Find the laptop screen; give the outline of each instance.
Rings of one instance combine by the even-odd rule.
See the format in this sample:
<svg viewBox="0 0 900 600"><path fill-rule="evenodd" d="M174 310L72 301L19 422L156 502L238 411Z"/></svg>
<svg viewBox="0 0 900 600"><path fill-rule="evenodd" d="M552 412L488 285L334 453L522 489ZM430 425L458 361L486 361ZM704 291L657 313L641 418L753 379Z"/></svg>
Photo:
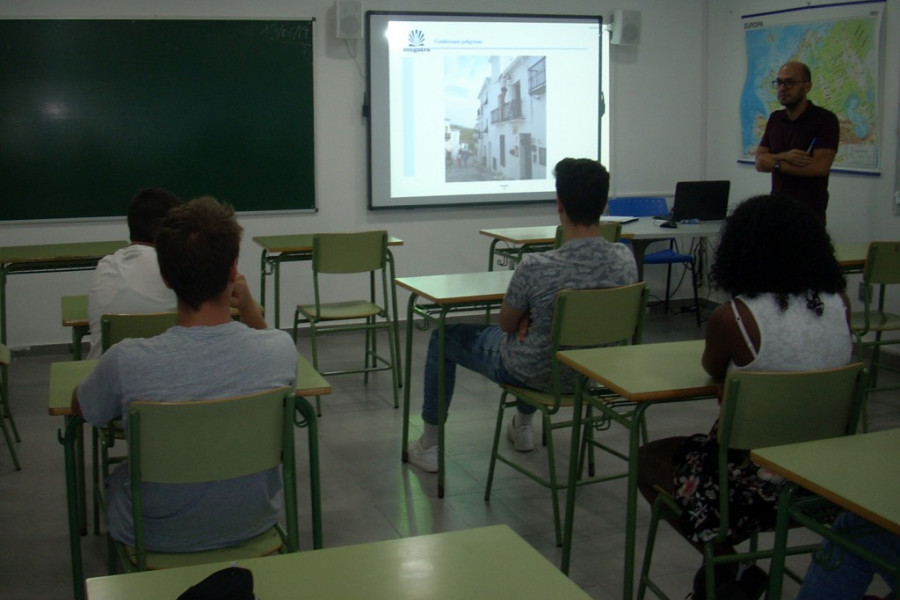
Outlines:
<svg viewBox="0 0 900 600"><path fill-rule="evenodd" d="M672 219L677 222L687 219L696 219L702 221L710 221L721 220L726 217L730 187L730 180L716 180L714 181L689 181L677 182L676 187L672 215Z"/></svg>

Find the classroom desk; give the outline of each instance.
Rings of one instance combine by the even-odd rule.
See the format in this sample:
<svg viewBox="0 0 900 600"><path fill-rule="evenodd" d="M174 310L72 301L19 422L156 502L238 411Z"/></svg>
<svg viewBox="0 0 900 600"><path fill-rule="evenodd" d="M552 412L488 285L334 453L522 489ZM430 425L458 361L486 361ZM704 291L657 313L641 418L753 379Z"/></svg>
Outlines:
<svg viewBox="0 0 900 600"><path fill-rule="evenodd" d="M7 344L6 285L8 276L14 274L74 271L95 269L97 263L102 257L128 245L128 241L98 241L0 247L0 343ZM9 401L8 388L8 370L4 364L0 373L0 383L4 397Z"/></svg>
<svg viewBox="0 0 900 600"><path fill-rule="evenodd" d="M102 257L128 245L128 241L101 241L99 242L84 242L0 247L0 343L7 343L6 312L6 281L9 274L58 272L95 269L97 263Z"/></svg>
<svg viewBox="0 0 900 600"><path fill-rule="evenodd" d="M692 225L680 224L674 229L663 228L653 224L653 218L645 217L633 221L623 224L621 237L630 241L637 265L639 279L643 280L643 258L649 245L655 241L672 238L678 239L697 238L702 240L719 235L722 221L708 221ZM489 259L492 270L496 254L519 261L524 253L548 250L552 248L555 240L556 226L538 226L497 229L483 229L478 232L492 239ZM501 241L510 244L511 248L496 248Z"/></svg>
<svg viewBox="0 0 900 600"><path fill-rule="evenodd" d="M489 271L493 271L496 257L501 257L516 263L520 262L524 254L534 252L541 252L552 249L555 244L557 225L544 226L480 229L479 234L489 237L491 241L489 252ZM506 246L499 246L502 242Z"/></svg>
<svg viewBox="0 0 900 600"><path fill-rule="evenodd" d="M900 428L873 433L869 433L752 450L751 459L756 463L787 479L790 483L784 486L780 494L775 539L775 549L770 576L769 598L781 598L786 541L791 518L794 514L793 497L798 487L802 487L834 504L863 518L896 535L900 535L900 479ZM832 538L844 537L827 528L820 530L816 532ZM900 565L884 563L883 567L897 572Z"/></svg>
<svg viewBox="0 0 900 600"><path fill-rule="evenodd" d="M240 561L235 565L252 570L255 596L263 600L292 600L299 598L390 600L409 598L436 600L467 598L484 598L518 600L522 598L551 598L561 600L586 600L590 597L506 525L493 526L275 556ZM86 581L89 600L146 600L173 599L210 574L230 564L220 563L206 565L96 578Z"/></svg>
<svg viewBox="0 0 900 600"><path fill-rule="evenodd" d="M655 403L683 401L716 397L716 385L702 367L701 358L705 342L701 340L560 351L556 358L587 378L598 382L635 405L633 410L623 414L601 404L601 411L609 418L629 429L628 474L625 531L624 600L630 600L633 594L637 503L637 464L641 425L645 411ZM570 562L574 514L574 506L578 466L584 386L586 380L582 379L578 385L574 407L567 495L563 539L562 571L567 574Z"/></svg>
<svg viewBox="0 0 900 600"><path fill-rule="evenodd" d="M93 369L98 361L92 360L52 362L50 372L49 411L50 416L63 416L66 420L64 433L57 436L64 447L70 549L75 599L84 599L83 572L80 537L82 516L85 502L84 495L84 458L78 456L80 449L76 447L76 441L82 438L80 434L84 420L71 412L71 400L74 389ZM308 439L310 463L310 488L313 518L313 548L322 548L320 480L319 464L314 458L318 456L318 438L316 413L305 397L331 394L331 386L311 365L303 356L298 354L298 375L295 393L296 410L300 417L295 419L296 426L308 428Z"/></svg>
<svg viewBox="0 0 900 600"><path fill-rule="evenodd" d="M262 247L260 270L261 274L259 303L266 306L266 278L271 274L274 278L274 327L280 327L280 265L284 262L309 261L312 259L313 240L314 234L299 234L252 237L253 241ZM395 276L395 268L393 256L389 248L387 259L391 281ZM388 246L402 246L404 241L393 236L388 236ZM396 321L397 310L396 297L393 297L393 313Z"/></svg>
<svg viewBox="0 0 900 600"><path fill-rule="evenodd" d="M438 379L438 409L440 415L446 415L446 400L444 396L445 369L443 360L445 324L448 313L498 306L504 296L513 272L505 270L473 273L421 276L397 278L394 283L410 292L407 313L407 328L403 404L402 461L407 463L407 448L409 437L410 391L412 342L414 315L418 314L427 321L435 324L439 342ZM445 458L444 417L439 419L438 436L438 497L444 497ZM423 304L420 299L428 302Z"/></svg>
<svg viewBox="0 0 900 600"><path fill-rule="evenodd" d="M867 257L869 243L835 243L834 245L836 258L842 270L845 274L858 273L862 273Z"/></svg>

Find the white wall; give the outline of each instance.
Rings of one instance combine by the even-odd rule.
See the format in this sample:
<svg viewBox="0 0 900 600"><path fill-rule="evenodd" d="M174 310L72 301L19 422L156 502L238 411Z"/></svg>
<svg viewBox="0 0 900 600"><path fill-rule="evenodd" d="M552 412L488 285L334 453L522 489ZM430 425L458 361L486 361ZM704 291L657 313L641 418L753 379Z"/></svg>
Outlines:
<svg viewBox="0 0 900 600"><path fill-rule="evenodd" d="M744 63L739 19L748 0L632 0L628 2L565 0L549 5L541 0L521 0L511 9L520 13L601 14L607 19L616 7L641 11L641 40L637 47L612 47L610 68L614 88L607 103L611 114L613 194L671 193L677 179L730 178L733 182L732 199L767 191L768 177L735 163L739 97ZM477 233L480 228L546 224L556 221L552 206L408 210L371 212L366 209L366 122L360 115L364 87L364 41L350 42L356 61L342 42L333 37L334 4L332 0L182 1L172 0L38 0L14 1L0 3L0 17L221 17L316 18L315 77L317 214L241 217L245 232L240 268L255 286L259 276L259 249L251 240L252 236L304 232L384 228L407 243L395 251L399 275L477 271L486 268L489 241ZM59 325L59 296L86 293L89 272L10 276L7 288L8 341L12 348L66 342L70 333ZM897 221L887 203L893 183L894 148L884 142L885 176L873 178L833 175L830 224L838 240L865 240L870 236L897 237ZM127 231L123 220L47 223L0 223L0 245L125 238ZM366 10L405 10L509 12L511 4L500 0L388 1L363 3ZM282 326L287 326L289 308L299 299L309 300L308 267L297 263L284 268ZM899 0L888 0L886 72L898 74ZM887 77L885 132L896 133L897 77ZM769 4L782 7L777 0L753 2L754 12Z"/></svg>
<svg viewBox="0 0 900 600"><path fill-rule="evenodd" d="M357 64L342 41L333 38L334 3L330 0L292 1L284 0L234 1L118 0L39 0L2 3L0 17L251 17L316 18L315 77L317 213L285 216L253 216L241 218L245 231L240 268L252 283L259 279L259 248L250 240L253 236L284 233L384 228L407 242L395 252L399 275L477 271L487 267L488 240L477 233L479 228L555 223L553 206L445 209L370 212L366 207L366 124L360 113L364 89L364 42L350 42ZM703 148L703 120L698 91L703 83L704 4L693 0L647 0L629 3L629 7L642 11L642 42L637 48L614 48L612 75L618 86L611 99L618 110L612 146L618 154L610 166L616 193L671 191L677 178L703 177L703 158L697 153L681 156L682 147ZM8 279L8 342L13 348L67 342L70 333L59 325L59 296L86 293L89 272L13 276ZM127 237L123 220L57 223L0 223L0 244L8 245ZM366 10L413 10L491 12L509 11L509 3L498 0L454 0L441 2L407 0L363 3ZM581 0L564 0L551 6L540 0L521 0L513 10L524 13L601 14L605 17L622 4ZM284 282L282 298L286 307L307 296L308 266L289 265L282 272L297 276ZM666 97L666 112L658 111L661 91ZM671 52L675 31L679 32L678 52ZM282 310L282 327L288 323L287 310Z"/></svg>

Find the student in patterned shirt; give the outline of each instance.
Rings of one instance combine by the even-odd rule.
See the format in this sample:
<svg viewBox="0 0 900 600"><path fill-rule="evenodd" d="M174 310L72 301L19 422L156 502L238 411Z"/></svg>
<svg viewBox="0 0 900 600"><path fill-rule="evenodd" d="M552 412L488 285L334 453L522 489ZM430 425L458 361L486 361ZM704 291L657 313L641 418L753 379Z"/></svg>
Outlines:
<svg viewBox="0 0 900 600"><path fill-rule="evenodd" d="M450 324L445 329L445 398L448 409L453 394L456 366L460 365L484 375L496 382L547 391L552 389L552 357L550 353L550 328L557 292L564 289L585 289L614 287L632 284L638 280L634 256L625 245L609 242L599 236L599 219L607 204L609 187L609 172L595 160L564 158L555 167L558 216L565 232L566 243L560 249L525 256L513 275L500 310L499 325L475 324ZM422 437L408 445L408 461L425 472L437 472L438 410L438 332L433 332L427 354L422 415L425 429ZM533 408L521 404L517 413L509 423L506 434L518 452L532 451L534 445L532 424ZM565 386L574 387L575 374L566 368L562 374Z"/></svg>

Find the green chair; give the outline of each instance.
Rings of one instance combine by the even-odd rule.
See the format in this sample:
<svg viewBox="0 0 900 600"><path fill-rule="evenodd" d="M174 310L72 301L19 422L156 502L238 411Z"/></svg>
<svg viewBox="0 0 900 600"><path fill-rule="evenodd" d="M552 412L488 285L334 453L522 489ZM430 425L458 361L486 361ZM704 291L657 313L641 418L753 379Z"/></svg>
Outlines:
<svg viewBox="0 0 900 600"><path fill-rule="evenodd" d="M622 227L621 223L613 222L600 222L599 227L599 236L612 243L620 242L621 234ZM554 248L559 248L565 241L564 230L562 226L557 226L554 244Z"/></svg>
<svg viewBox="0 0 900 600"><path fill-rule="evenodd" d="M889 339L882 339L885 332L900 332L900 314L887 311L885 305L886 288L890 285L900 284L900 242L872 242L869 246L863 273L864 294L863 310L851 312L851 328L856 339L857 360L863 360L863 349L870 349L871 355L869 360L870 384L869 392L898 389L900 385L877 387L877 379L880 368L897 372L897 368L881 359L881 346L900 344L900 335L895 335ZM864 405L863 410L863 430L867 430L867 413ZM862 339L870 334L874 334L874 339Z"/></svg>
<svg viewBox="0 0 900 600"><path fill-rule="evenodd" d="M15 443L21 441L11 413L8 400L8 387L7 383L8 369L11 359L11 354L9 349L6 345L0 344L0 378L3 378L0 382L0 426L16 470L22 470L15 449ZM9 428L7 425L7 420L9 420Z"/></svg>
<svg viewBox="0 0 900 600"><path fill-rule="evenodd" d="M113 345L127 338L145 338L157 336L175 325L177 318L177 312L162 312L164 313L128 314L105 314L101 316L101 350L105 352ZM102 491L102 484L109 475L109 465L122 461L123 457L110 457L109 450L114 447L116 439L123 439L121 420L117 419L105 427L95 427L92 431L92 457L93 463L92 478L94 493L94 532L99 534L99 521L100 495Z"/></svg>
<svg viewBox="0 0 900 600"><path fill-rule="evenodd" d="M323 375L338 375L364 372L366 384L371 371L391 370L394 406L398 408L399 364L396 356L395 325L389 308L393 282L389 281L386 267L388 252L387 244L388 238L386 231L366 231L368 232L314 234L312 259L314 304L297 304L294 317L292 334L296 343L299 323L308 323L310 329L313 367ZM363 368L344 370L323 370L319 368L318 349L318 336L350 331L366 331ZM369 299L341 301L325 301L326 280L329 285L337 276L357 275L359 279L362 274L368 274ZM377 334L381 329L387 334L389 356L380 355L377 346ZM380 277L381 297L376 300L377 281ZM317 411L321 416L321 407L317 396ZM340 321L353 321L342 325L335 325Z"/></svg>
<svg viewBox="0 0 900 600"><path fill-rule="evenodd" d="M504 463L541 485L550 489L557 545L562 545L561 522L559 504L559 489L566 489L567 481L559 481L556 471L553 431L564 428L572 429L571 418L553 421L562 408L573 406L575 399L574 394L563 392L560 381L560 364L554 359L552 364L554 391L549 393L503 384L498 411L484 498L489 501L497 461ZM551 328L551 352L554 357L557 351L573 347L586 347L640 342L647 297L645 281L633 285L603 289L579 290L563 290L558 293ZM516 407L519 402L532 406L540 413L548 463L547 475L533 470L520 460L500 451L500 441L503 431L505 411ZM607 476L582 479L577 483L581 485L625 477L623 473ZM592 425L589 416L585 421L585 431Z"/></svg>
<svg viewBox="0 0 900 600"><path fill-rule="evenodd" d="M847 435L855 432L860 408L866 392L867 374L862 363L854 363L843 367L825 370L801 372L761 372L735 371L726 377L717 431L719 448L718 455L720 528L715 538L703 544L707 598L713 600L715 596L715 567L722 564L771 558L773 549L759 549L756 534L751 536L748 552L716 556L714 546L728 543L729 517L728 489L729 485L727 466L729 450L747 451L758 448ZM660 519L677 520L681 514L681 509L670 495L658 489L660 493L654 504L637 597L642 600L648 588L659 598L669 598L649 576L653 550ZM819 544L788 547L786 555L811 553ZM799 582L802 578L792 573L788 574Z"/></svg>
<svg viewBox="0 0 900 600"><path fill-rule="evenodd" d="M172 402L132 402L128 408L128 462L131 481L130 492L132 498L135 546L130 546L110 540L110 568L114 571L116 554L126 570L139 571L218 562L227 562L272 554L297 551L299 546L294 449L293 419L295 406L292 390L286 386L263 392L219 400ZM198 552L168 553L150 551L145 548L142 506L142 483L187 484L225 480L260 472L281 466L285 525L276 524L264 533L234 546Z"/></svg>
<svg viewBox="0 0 900 600"><path fill-rule="evenodd" d="M148 338L161 334L177 323L177 312L164 312L162 313L132 314L106 314L101 317L101 342L103 353L116 343L128 338Z"/></svg>

